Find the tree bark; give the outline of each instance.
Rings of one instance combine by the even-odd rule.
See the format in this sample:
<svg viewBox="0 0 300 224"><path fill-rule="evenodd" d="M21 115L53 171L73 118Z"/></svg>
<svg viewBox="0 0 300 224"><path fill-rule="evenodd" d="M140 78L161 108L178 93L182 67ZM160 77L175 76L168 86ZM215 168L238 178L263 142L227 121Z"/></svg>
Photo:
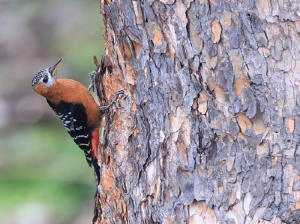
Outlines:
<svg viewBox="0 0 300 224"><path fill-rule="evenodd" d="M288 0L241 0L237 1L211 0L164 0L134 1L130 0L108 1L101 0L101 12L104 16L106 45L103 65L98 65L97 88L100 101L105 104L104 99L112 99L118 90L125 89L125 95L120 101L122 109L110 109L103 122L99 147L99 159L101 178L96 199L94 223L283 223L300 223L300 148L298 143L300 136L300 10L298 1Z"/></svg>

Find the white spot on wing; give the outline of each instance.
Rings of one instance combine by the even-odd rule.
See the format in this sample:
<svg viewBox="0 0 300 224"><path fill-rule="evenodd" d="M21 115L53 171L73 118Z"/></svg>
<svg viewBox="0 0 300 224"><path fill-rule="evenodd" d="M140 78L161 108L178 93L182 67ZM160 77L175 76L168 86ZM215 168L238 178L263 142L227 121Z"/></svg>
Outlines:
<svg viewBox="0 0 300 224"><path fill-rule="evenodd" d="M74 140L78 138L88 138L89 135L79 135L75 137L72 139Z"/></svg>

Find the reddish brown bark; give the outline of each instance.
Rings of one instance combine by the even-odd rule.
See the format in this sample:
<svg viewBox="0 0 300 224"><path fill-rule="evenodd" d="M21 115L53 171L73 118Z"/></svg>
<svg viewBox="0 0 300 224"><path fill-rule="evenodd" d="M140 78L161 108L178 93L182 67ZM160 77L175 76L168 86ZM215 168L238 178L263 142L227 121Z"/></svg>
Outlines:
<svg viewBox="0 0 300 224"><path fill-rule="evenodd" d="M95 223L276 223L297 223L300 219L300 153L298 144L300 133L299 107L300 39L300 12L296 1L281 1L273 0L261 1L243 0L239 1L199 0L191 2L178 0L142 1L121 0L114 2L101 0L101 11L104 17L106 29L105 68L97 76L99 99L112 99L118 90L125 89L126 95L120 101L122 109L112 109L103 122L99 152L99 162L101 166L101 181L96 206L100 212L95 216Z"/></svg>

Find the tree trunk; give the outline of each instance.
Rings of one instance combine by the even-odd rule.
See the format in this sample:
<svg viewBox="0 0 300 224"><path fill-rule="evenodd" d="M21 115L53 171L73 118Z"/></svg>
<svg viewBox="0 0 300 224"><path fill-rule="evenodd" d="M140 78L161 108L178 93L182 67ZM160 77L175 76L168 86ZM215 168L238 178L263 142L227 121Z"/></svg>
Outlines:
<svg viewBox="0 0 300 224"><path fill-rule="evenodd" d="M103 121L99 150L99 159L101 179L96 200L94 223L283 223L299 223L300 217L300 122L300 8L298 0L241 0L237 1L211 0L155 0L143 1L121 0L112 2L101 0L101 12L104 16L106 45L105 58L96 80L99 99L104 103L113 98L118 90L125 89L125 95L120 101L121 109L111 109Z"/></svg>

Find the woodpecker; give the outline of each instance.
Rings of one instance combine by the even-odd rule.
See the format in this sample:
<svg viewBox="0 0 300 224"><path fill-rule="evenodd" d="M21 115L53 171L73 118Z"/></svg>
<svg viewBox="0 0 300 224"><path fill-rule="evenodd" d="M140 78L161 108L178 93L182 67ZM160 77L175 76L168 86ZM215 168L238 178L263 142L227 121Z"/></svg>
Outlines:
<svg viewBox="0 0 300 224"><path fill-rule="evenodd" d="M40 70L34 77L32 81L32 86L36 93L46 98L49 105L54 111L59 118L60 118L68 132L76 144L84 151L87 162L89 166L93 165L97 178L98 186L100 179L100 175L97 154L97 150L99 142L99 126L101 117L112 104L119 104L117 100L119 95L123 94L122 90L117 93L115 98L111 103L106 106L101 107L95 102L94 98L84 85L74 80L68 79L57 79L56 72L63 59L62 58L57 62L52 67Z"/></svg>

